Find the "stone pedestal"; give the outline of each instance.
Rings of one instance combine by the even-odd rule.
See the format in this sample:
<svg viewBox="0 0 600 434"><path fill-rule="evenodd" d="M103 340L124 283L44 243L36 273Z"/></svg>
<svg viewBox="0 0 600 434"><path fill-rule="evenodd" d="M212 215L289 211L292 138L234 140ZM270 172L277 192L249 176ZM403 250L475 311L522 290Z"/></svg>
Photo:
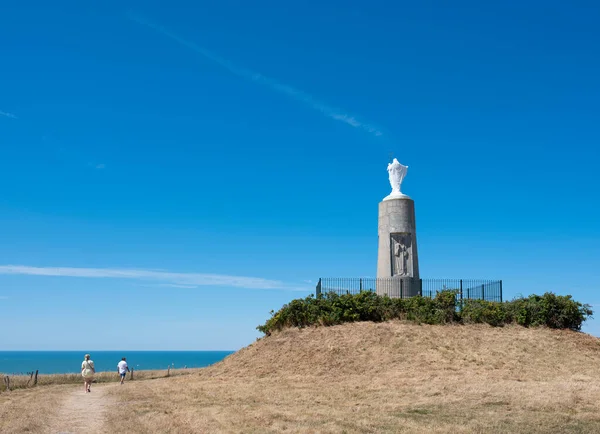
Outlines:
<svg viewBox="0 0 600 434"><path fill-rule="evenodd" d="M420 280L418 262L414 201L407 196L390 195L379 203L378 232L377 293L381 295L387 294L391 297L409 297L419 294Z"/></svg>

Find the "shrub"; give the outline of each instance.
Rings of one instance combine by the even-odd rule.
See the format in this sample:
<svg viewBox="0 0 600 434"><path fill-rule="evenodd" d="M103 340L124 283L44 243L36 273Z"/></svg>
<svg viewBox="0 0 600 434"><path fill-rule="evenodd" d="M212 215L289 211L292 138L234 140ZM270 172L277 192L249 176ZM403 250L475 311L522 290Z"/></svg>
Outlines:
<svg viewBox="0 0 600 434"><path fill-rule="evenodd" d="M482 300L464 300L461 312L461 316L463 323L486 323L495 326L500 326L512 321L507 321L507 317L505 304L501 303Z"/></svg>
<svg viewBox="0 0 600 434"><path fill-rule="evenodd" d="M571 295L562 296L556 295L551 292L547 292L542 296L532 295L527 298L518 298L506 303L506 311L511 321L526 327L535 326L546 326L550 328L563 329L569 329L577 331L581 330L582 323L594 314L590 305L574 301Z"/></svg>
<svg viewBox="0 0 600 434"><path fill-rule="evenodd" d="M289 327L302 327L318 325L327 326L357 321L371 321L378 322L393 319L401 319L428 324L469 323L483 323L495 326L500 326L513 323L528 327L543 326L562 329L580 330L583 322L593 315L591 306L574 301L571 296L558 296L550 292L541 296L533 295L526 298L518 298L504 303L481 300L463 300L459 306L456 290L442 290L433 298L417 296L403 299L380 296L372 291L362 291L356 295L349 294L339 295L332 292L316 297L311 295L303 299L296 299L285 305L277 312L271 311L271 316L264 324L257 327L259 331L268 335L273 331Z"/></svg>
<svg viewBox="0 0 600 434"><path fill-rule="evenodd" d="M454 292L442 292L437 294L435 298L431 298L418 296L402 300L401 303L405 314L399 317L419 323L432 324L444 324L453 322L458 319L456 313L455 296Z"/></svg>

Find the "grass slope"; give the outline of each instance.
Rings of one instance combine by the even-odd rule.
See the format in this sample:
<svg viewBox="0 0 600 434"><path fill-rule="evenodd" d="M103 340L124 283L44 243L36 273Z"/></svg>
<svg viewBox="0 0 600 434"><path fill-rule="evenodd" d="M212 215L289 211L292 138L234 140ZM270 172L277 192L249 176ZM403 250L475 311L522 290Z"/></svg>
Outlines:
<svg viewBox="0 0 600 434"><path fill-rule="evenodd" d="M132 432L409 432L413 433L562 432L600 432L600 340L585 334L565 330L529 329L517 326L494 328L484 325L460 326L426 326L393 321L384 323L361 322L329 327L285 330L260 340L195 376L145 382L117 393L123 402L135 402L113 416L113 427L124 426Z"/></svg>

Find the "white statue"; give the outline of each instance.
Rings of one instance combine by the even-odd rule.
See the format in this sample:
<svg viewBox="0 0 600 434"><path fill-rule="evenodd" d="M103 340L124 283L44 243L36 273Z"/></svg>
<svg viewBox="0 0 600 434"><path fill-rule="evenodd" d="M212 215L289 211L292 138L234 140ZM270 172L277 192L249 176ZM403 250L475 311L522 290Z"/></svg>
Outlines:
<svg viewBox="0 0 600 434"><path fill-rule="evenodd" d="M395 157L392 163L389 163L387 168L389 175L389 179L392 189L391 194L387 196L384 200L389 200L389 199L409 197L401 192L401 184L403 180L407 173L408 166L401 165Z"/></svg>

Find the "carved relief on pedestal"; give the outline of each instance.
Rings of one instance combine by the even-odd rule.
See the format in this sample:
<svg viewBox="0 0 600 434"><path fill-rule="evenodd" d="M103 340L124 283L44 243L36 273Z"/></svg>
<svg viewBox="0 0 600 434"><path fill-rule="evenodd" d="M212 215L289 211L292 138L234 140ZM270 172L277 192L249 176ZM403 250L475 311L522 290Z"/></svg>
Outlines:
<svg viewBox="0 0 600 434"><path fill-rule="evenodd" d="M412 266L412 250L411 233L392 233L390 242L391 254L391 272L392 276L408 277L412 277L413 273Z"/></svg>

